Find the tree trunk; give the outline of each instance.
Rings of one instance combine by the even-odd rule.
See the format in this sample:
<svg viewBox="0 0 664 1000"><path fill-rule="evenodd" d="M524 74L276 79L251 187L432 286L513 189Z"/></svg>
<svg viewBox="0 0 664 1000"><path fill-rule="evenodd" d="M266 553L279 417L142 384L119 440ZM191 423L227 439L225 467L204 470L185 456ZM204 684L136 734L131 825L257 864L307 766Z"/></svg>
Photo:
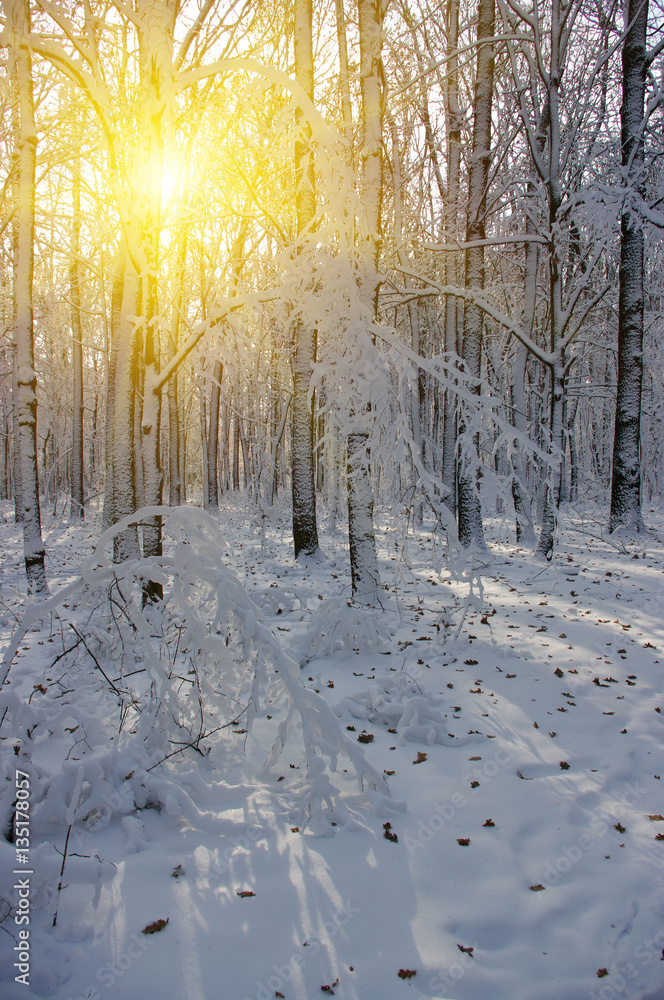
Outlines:
<svg viewBox="0 0 664 1000"><path fill-rule="evenodd" d="M368 317L375 317L379 287L378 260L381 238L382 165L381 160L382 126L382 112L380 70L383 20L384 14L382 0L358 0L360 51L360 75L363 135L361 154L362 176L362 199L365 215L359 237L360 273L360 297ZM373 519L373 501L367 444L369 435L362 425L367 414L358 402L353 418L357 426L348 436L347 476L348 481L349 543L353 597L372 606L378 603L380 584Z"/></svg>
<svg viewBox="0 0 664 1000"><path fill-rule="evenodd" d="M560 474L564 440L563 407L564 393L565 353L562 324L563 310L563 280L559 246L558 215L562 201L561 166L561 137L559 103L561 72L560 56L564 17L559 0L553 0L551 24L551 61L548 86L549 164L547 188L549 204L549 316L550 328L549 337L550 349L556 358L549 366L551 386L549 459L545 488L544 508L537 553L550 561L553 557L560 493Z"/></svg>
<svg viewBox="0 0 664 1000"><path fill-rule="evenodd" d="M21 492L21 519L23 526L25 568L29 593L38 594L48 593L45 566L45 552L42 537L37 461L37 416L36 373L34 367L33 291L34 255L35 181L37 133L35 125L31 57L28 42L30 31L30 15L27 0L3 0L6 22L10 29L9 45L18 106L18 133L16 137L18 175L14 269L14 337L16 362Z"/></svg>
<svg viewBox="0 0 664 1000"><path fill-rule="evenodd" d="M121 248L118 253L113 284L111 318L111 340L108 370L106 413L106 461L104 509L104 527L112 526L123 517L136 511L135 414L138 359L138 334L132 318L138 314L138 281L131 265L127 260L126 252ZM114 561L139 558L140 550L136 526L131 526L114 538Z"/></svg>
<svg viewBox="0 0 664 1000"><path fill-rule="evenodd" d="M446 232L454 239L458 234L458 218L461 142L461 117L458 101L458 57L453 55L448 65L448 75L445 102L447 129L448 180L444 222ZM441 479L446 490L444 502L454 516L457 512L457 404L450 388L444 391L443 412L443 430ZM448 353L458 354L458 317L457 298L445 296L445 319L444 350ZM447 12L448 40L450 52L454 53L458 45L459 19L459 0L449 0ZM457 284L457 268L456 257L445 254L443 279L446 284Z"/></svg>
<svg viewBox="0 0 664 1000"><path fill-rule="evenodd" d="M316 330L295 321L292 367L293 386L291 444L292 470L292 504L294 551L296 558L313 556L319 549L316 515L315 475L313 452L313 402L310 391L316 348ZM304 135L295 145L296 213L297 217L298 253L302 251L303 239L314 224L316 212L314 162L311 146L311 129L309 125L299 123ZM296 0L294 42L296 80L310 99L314 100L314 82L312 24L312 0Z"/></svg>
<svg viewBox="0 0 664 1000"><path fill-rule="evenodd" d="M490 160L492 99L493 94L494 60L493 43L481 41L493 37L495 24L495 0L480 0L478 11L478 46L474 106L473 144L469 180L469 202L466 235L467 244L486 239L485 219ZM485 548L476 463L462 458L458 478L458 524L460 541L466 548L473 543L481 549ZM480 386L483 321L482 310L471 302L466 302L464 315L463 347L462 352L466 373L478 381L474 390L479 397ZM477 246L466 249L465 270L465 286L471 290L481 290L484 285L484 246ZM473 451L479 457L479 441L475 440Z"/></svg>
<svg viewBox="0 0 664 1000"><path fill-rule="evenodd" d="M73 401L72 453L70 466L71 500L72 518L84 518L84 454L83 421L84 408L83 393L83 363L81 309L80 250L81 207L80 200L81 189L80 155L75 155L72 164L72 218L70 268L70 291L71 305ZM77 141L75 129L73 141Z"/></svg>
<svg viewBox="0 0 664 1000"><path fill-rule="evenodd" d="M625 207L621 219L621 240L618 330L618 379L613 454L613 464L609 529L613 533L620 525L637 532L644 530L641 509L641 441L640 434L643 369L644 291L644 240L643 225L636 214ZM623 81L621 116L622 164L628 185L641 197L644 193L644 149L643 126L646 70L646 45L648 14L648 0L624 0L624 23L629 29L623 45L622 59Z"/></svg>
<svg viewBox="0 0 664 1000"><path fill-rule="evenodd" d="M182 463L182 434L178 378L177 371L167 382L167 395L169 438L168 460L169 472L169 506L178 506L183 502ZM181 317L184 295L184 284L187 249L188 226L183 225L178 236L176 256L176 293L172 309L169 343L169 361L177 352L180 341Z"/></svg>
<svg viewBox="0 0 664 1000"><path fill-rule="evenodd" d="M218 474L219 428L221 384L223 373L223 363L218 359L214 361L211 379L211 387L209 409L209 419L207 439L207 506L213 509L218 509L219 501L219 478Z"/></svg>

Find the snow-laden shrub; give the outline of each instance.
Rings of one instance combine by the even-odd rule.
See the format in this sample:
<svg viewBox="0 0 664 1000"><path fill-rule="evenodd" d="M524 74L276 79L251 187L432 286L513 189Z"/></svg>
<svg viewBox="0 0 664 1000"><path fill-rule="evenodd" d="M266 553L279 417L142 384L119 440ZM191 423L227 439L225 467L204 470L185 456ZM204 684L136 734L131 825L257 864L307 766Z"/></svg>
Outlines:
<svg viewBox="0 0 664 1000"><path fill-rule="evenodd" d="M308 658L318 657L327 658L338 652L380 652L389 649L389 637L374 611L364 609L350 604L344 598L334 597L324 601L313 616L304 639L304 651Z"/></svg>
<svg viewBox="0 0 664 1000"><path fill-rule="evenodd" d="M468 742L474 742L473 738L456 738L448 733L447 722L442 708L443 699L422 690L412 679L405 675L398 675L393 678L378 679L363 691L353 696L342 699L333 709L339 718L349 715L353 718L378 724L383 724L397 731L399 743L414 742L429 745L458 746Z"/></svg>
<svg viewBox="0 0 664 1000"><path fill-rule="evenodd" d="M107 824L114 815L153 805L208 831L223 832L228 825L219 814L225 803L247 797L252 787L228 784L233 755L219 735L230 727L249 732L259 709L269 701L271 713L281 701L285 712L266 771L275 763L287 741L299 739L309 772L302 785L302 823L319 832L333 832L325 818L336 809L336 824L349 814L335 804L340 795L325 767L334 772L339 754L351 760L362 802L368 809L394 811L385 778L368 763L361 749L346 736L325 700L301 684L299 668L259 618L259 612L227 561L227 547L215 522L200 508L150 508L128 517L104 533L76 580L55 596L29 605L4 660L4 677L29 627L36 621L53 621L54 658L41 686L24 691L18 670L0 694L0 712L8 751L4 770L9 777L15 765L28 769L33 777L33 830L76 824L91 830ZM117 532L154 515L163 516L168 539L165 555L114 564L107 553ZM6 826L14 797L11 782L6 782L0 806ZM161 586L164 596L155 602L146 598L155 583ZM210 813L200 808L201 801L214 804Z"/></svg>

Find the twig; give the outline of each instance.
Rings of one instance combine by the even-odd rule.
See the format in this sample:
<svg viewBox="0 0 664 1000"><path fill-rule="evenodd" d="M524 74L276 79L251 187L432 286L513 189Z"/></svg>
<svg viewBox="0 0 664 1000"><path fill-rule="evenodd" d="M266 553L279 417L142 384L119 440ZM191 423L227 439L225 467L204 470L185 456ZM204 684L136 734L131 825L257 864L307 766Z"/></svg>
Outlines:
<svg viewBox="0 0 664 1000"><path fill-rule="evenodd" d="M70 824L67 831L60 874L60 880L57 891L58 895L56 901L56 907L53 919L52 926L56 926L58 914L60 893L63 886L63 878L67 857L68 845L73 824Z"/></svg>
<svg viewBox="0 0 664 1000"><path fill-rule="evenodd" d="M240 719L244 713L248 710L249 706L246 706L240 714L236 718L225 724L219 726L209 732L200 734L197 738L189 743L185 743L178 749L173 751L151 766L147 770L148 772L152 770L174 755L181 753L188 748L196 749L200 753L202 753L196 744L202 740L208 738L217 732L236 724Z"/></svg>
<svg viewBox="0 0 664 1000"><path fill-rule="evenodd" d="M70 627L78 637L93 660L96 666L111 687L121 698L124 697L123 692L119 689L117 687L103 669L85 641L84 637L78 631L74 625L70 622Z"/></svg>

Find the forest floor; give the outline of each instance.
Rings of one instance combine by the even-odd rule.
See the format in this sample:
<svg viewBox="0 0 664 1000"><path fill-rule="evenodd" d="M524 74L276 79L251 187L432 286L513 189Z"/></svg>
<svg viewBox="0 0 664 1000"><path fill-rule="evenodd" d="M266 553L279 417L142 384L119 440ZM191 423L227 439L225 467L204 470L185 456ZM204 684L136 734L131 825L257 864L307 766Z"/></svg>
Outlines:
<svg viewBox="0 0 664 1000"><path fill-rule="evenodd" d="M564 511L556 557L550 565L515 547L503 524L488 525L492 559L473 584L467 569L452 571L428 527L413 530L386 518L378 535L387 610L372 617L384 634L368 632L360 646L324 655L325 606L343 608L350 591L346 541L342 529L321 531L324 561L303 565L292 560L287 512L278 509L261 519L247 503L223 509L219 515L231 563L276 638L302 666L302 682L335 706L343 730L387 778L396 809L381 816L355 810L358 822L316 837L296 809L304 765L298 741L288 743L275 769L257 778L274 736L266 720L280 708L264 704L249 734L228 728L216 738L215 762L205 780L230 783L217 803L201 792L198 812L185 814L174 803L117 814L105 828L73 836L63 878L59 879L67 822L32 829L29 985L16 982L16 845L0 838L0 992L5 1000L32 997L155 1000L308 1000L333 993L341 1000L664 1000L664 513L646 510L647 535L618 544L605 533L606 510L592 504ZM0 639L7 648L21 597L21 546L8 503L0 511ZM69 578L95 539L95 524L76 527L44 518L49 572L55 588ZM13 665L10 682L38 696L52 676L51 621L30 631ZM395 731L388 714L410 709L421 722L429 705L432 725ZM352 807L354 790L342 757L333 781ZM197 764L201 757L190 750L169 763L171 777ZM14 781L13 739L2 739L3 777ZM443 719L452 745L426 742ZM48 740L40 766L48 770Z"/></svg>

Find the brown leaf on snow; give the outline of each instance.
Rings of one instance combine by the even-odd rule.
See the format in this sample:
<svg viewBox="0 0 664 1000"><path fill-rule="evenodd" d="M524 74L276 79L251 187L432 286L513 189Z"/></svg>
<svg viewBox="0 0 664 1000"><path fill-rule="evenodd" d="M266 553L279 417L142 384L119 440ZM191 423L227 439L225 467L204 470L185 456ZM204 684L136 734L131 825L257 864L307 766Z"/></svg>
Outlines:
<svg viewBox="0 0 664 1000"><path fill-rule="evenodd" d="M457 946L460 951L473 957L474 947L467 947L457 943Z"/></svg>
<svg viewBox="0 0 664 1000"><path fill-rule="evenodd" d="M414 977L416 974L416 970L400 969L398 973L399 978L405 979Z"/></svg>
<svg viewBox="0 0 664 1000"><path fill-rule="evenodd" d="M545 886L541 884L534 884L529 886L530 891L543 891L545 890Z"/></svg>
<svg viewBox="0 0 664 1000"><path fill-rule="evenodd" d="M245 890L246 891L241 891L236 893L237 896L241 898L246 898L253 897L256 895L253 891Z"/></svg>
<svg viewBox="0 0 664 1000"><path fill-rule="evenodd" d="M664 821L664 815L660 814L649 814L648 816L649 820L654 821Z"/></svg>
<svg viewBox="0 0 664 1000"><path fill-rule="evenodd" d="M457 838L457 843L461 846L469 846L471 841L470 842L470 838Z"/></svg>
<svg viewBox="0 0 664 1000"><path fill-rule="evenodd" d="M418 764L423 762L427 760L427 754L421 751L417 753L417 757L413 762L413 764Z"/></svg>
<svg viewBox="0 0 664 1000"><path fill-rule="evenodd" d="M560 761L560 768L564 770L566 770L570 768L570 764L568 762L564 761Z"/></svg>
<svg viewBox="0 0 664 1000"><path fill-rule="evenodd" d="M554 674L558 677L562 677L563 675L563 671L558 667L554 670Z"/></svg>
<svg viewBox="0 0 664 1000"><path fill-rule="evenodd" d="M489 818L484 822L483 826L486 827L494 827L495 825L494 821L493 820Z"/></svg>
<svg viewBox="0 0 664 1000"><path fill-rule="evenodd" d="M162 930L169 922L169 918L164 919L160 919L148 925L142 930L141 934L153 934L158 932Z"/></svg>
<svg viewBox="0 0 664 1000"><path fill-rule="evenodd" d="M597 971L597 976L598 978L602 978L609 975L607 968L603 968L598 970Z"/></svg>

